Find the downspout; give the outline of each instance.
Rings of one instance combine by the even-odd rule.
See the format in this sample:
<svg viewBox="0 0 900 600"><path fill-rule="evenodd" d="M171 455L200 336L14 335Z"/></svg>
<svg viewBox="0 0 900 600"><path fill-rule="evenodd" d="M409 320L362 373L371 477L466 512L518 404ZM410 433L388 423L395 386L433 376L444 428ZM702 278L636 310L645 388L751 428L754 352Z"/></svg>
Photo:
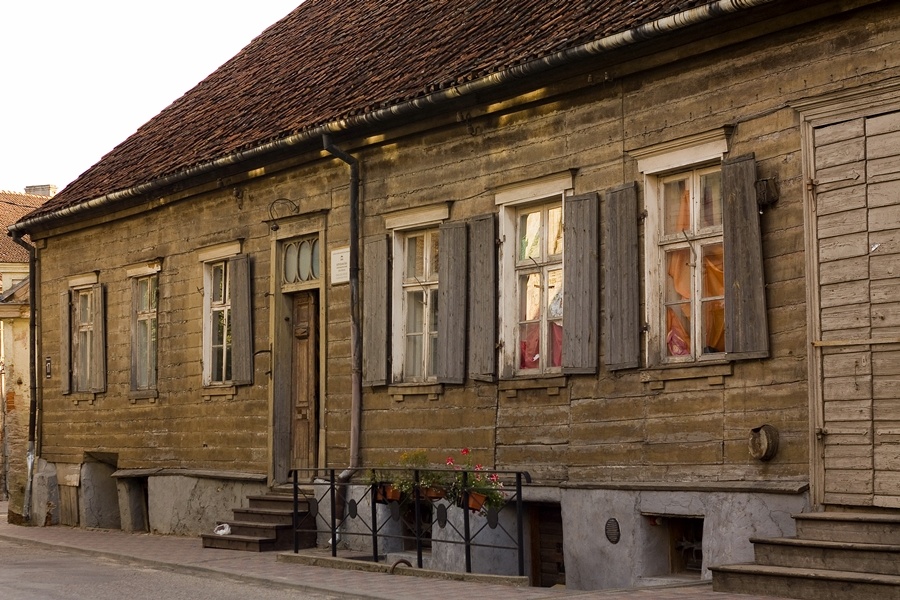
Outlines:
<svg viewBox="0 0 900 600"><path fill-rule="evenodd" d="M235 151L227 155L199 163L184 170L53 211L25 219L9 227L10 233L21 235L36 226L62 218L77 216L88 210L102 208L118 201L150 193L190 178L204 175L225 167L264 156L272 152L283 151L317 138L363 126L409 117L421 109L498 88L508 83L519 80L586 58L596 56L643 41L653 39L736 12L774 3L777 0L720 0L709 4L656 20L631 29L539 58L455 86L401 102L397 104L345 118L341 118L246 150Z"/></svg>
<svg viewBox="0 0 900 600"><path fill-rule="evenodd" d="M21 234L15 235L11 234L12 240L26 250L29 256L29 379L30 393L28 435L26 459L26 483L23 504L23 517L26 522L31 522L31 509L33 470L35 459L36 424L37 412L37 397L38 393L36 381L37 362L36 335L36 289L35 247L21 239Z"/></svg>
<svg viewBox="0 0 900 600"><path fill-rule="evenodd" d="M359 189L360 185L359 164L357 159L334 146L329 135L323 134L322 139L324 149L330 154L350 166L349 203L349 269L350 303L351 381L350 451L349 465L337 478L339 485L338 502L335 516L342 523L347 489L347 485L359 466L360 462L360 441L362 410L362 343L360 325L359 277ZM338 540L331 540L336 544Z"/></svg>

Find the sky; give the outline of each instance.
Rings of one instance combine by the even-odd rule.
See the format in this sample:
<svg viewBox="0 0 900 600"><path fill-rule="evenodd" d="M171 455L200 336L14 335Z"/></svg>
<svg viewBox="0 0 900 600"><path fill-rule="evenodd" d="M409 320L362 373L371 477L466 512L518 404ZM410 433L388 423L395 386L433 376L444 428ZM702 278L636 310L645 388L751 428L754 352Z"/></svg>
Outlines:
<svg viewBox="0 0 900 600"><path fill-rule="evenodd" d="M56 185L59 191L140 127L243 48L260 33L299 5L301 0L1 0L0 5L0 190L23 192L28 185Z"/></svg>

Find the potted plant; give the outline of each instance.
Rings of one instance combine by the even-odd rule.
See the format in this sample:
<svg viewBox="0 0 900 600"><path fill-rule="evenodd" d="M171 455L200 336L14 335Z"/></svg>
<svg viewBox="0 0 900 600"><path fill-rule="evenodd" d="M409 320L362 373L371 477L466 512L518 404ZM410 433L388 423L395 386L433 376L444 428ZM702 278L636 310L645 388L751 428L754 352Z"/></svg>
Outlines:
<svg viewBox="0 0 900 600"><path fill-rule="evenodd" d="M503 490L503 484L498 475L488 471L480 464L472 465L469 448L460 449L461 465L452 455L447 457L445 464L456 471L447 497L457 504L484 515L492 508L497 509L502 508L506 501L506 496Z"/></svg>

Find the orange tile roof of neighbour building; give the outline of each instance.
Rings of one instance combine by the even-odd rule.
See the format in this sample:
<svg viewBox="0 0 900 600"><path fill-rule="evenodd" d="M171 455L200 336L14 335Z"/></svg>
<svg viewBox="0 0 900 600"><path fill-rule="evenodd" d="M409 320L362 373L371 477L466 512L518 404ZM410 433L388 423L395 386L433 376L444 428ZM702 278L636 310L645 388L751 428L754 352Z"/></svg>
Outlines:
<svg viewBox="0 0 900 600"><path fill-rule="evenodd" d="M26 250L14 242L6 233L5 229L25 215L37 208L49 200L47 196L20 193L5 191L0 191L0 223L4 229L0 235L0 262L28 263L29 257Z"/></svg>
<svg viewBox="0 0 900 600"><path fill-rule="evenodd" d="M123 141L29 218L54 212L124 190L135 190L159 179L189 175L193 168L329 124L359 122L357 117L421 98L540 59L683 12L710 4L702 0L576 0L553 2L542 0L353 0L308 0L262 33L243 50ZM736 12L749 2L728 0Z"/></svg>

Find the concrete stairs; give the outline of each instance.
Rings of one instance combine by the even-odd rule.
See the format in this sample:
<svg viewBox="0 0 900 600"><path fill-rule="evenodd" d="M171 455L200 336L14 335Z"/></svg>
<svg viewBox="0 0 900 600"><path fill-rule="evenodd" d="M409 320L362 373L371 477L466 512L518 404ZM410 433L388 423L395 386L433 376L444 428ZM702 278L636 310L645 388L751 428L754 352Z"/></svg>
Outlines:
<svg viewBox="0 0 900 600"><path fill-rule="evenodd" d="M217 524L227 523L231 529L231 533L227 535L219 535L212 533L205 533L201 535L203 547L258 552L292 550L293 546L292 524L293 498L291 494L272 492L264 495L248 496L249 507L233 508L233 520L218 521ZM316 547L316 532L301 532L300 548ZM308 501L305 496L301 495L298 508L301 520L308 512Z"/></svg>
<svg viewBox="0 0 900 600"><path fill-rule="evenodd" d="M816 600L900 600L900 515L844 512L794 514L797 527L797 538L750 538L754 546L755 563L713 567L713 591L750 594L763 594L777 597Z"/></svg>

